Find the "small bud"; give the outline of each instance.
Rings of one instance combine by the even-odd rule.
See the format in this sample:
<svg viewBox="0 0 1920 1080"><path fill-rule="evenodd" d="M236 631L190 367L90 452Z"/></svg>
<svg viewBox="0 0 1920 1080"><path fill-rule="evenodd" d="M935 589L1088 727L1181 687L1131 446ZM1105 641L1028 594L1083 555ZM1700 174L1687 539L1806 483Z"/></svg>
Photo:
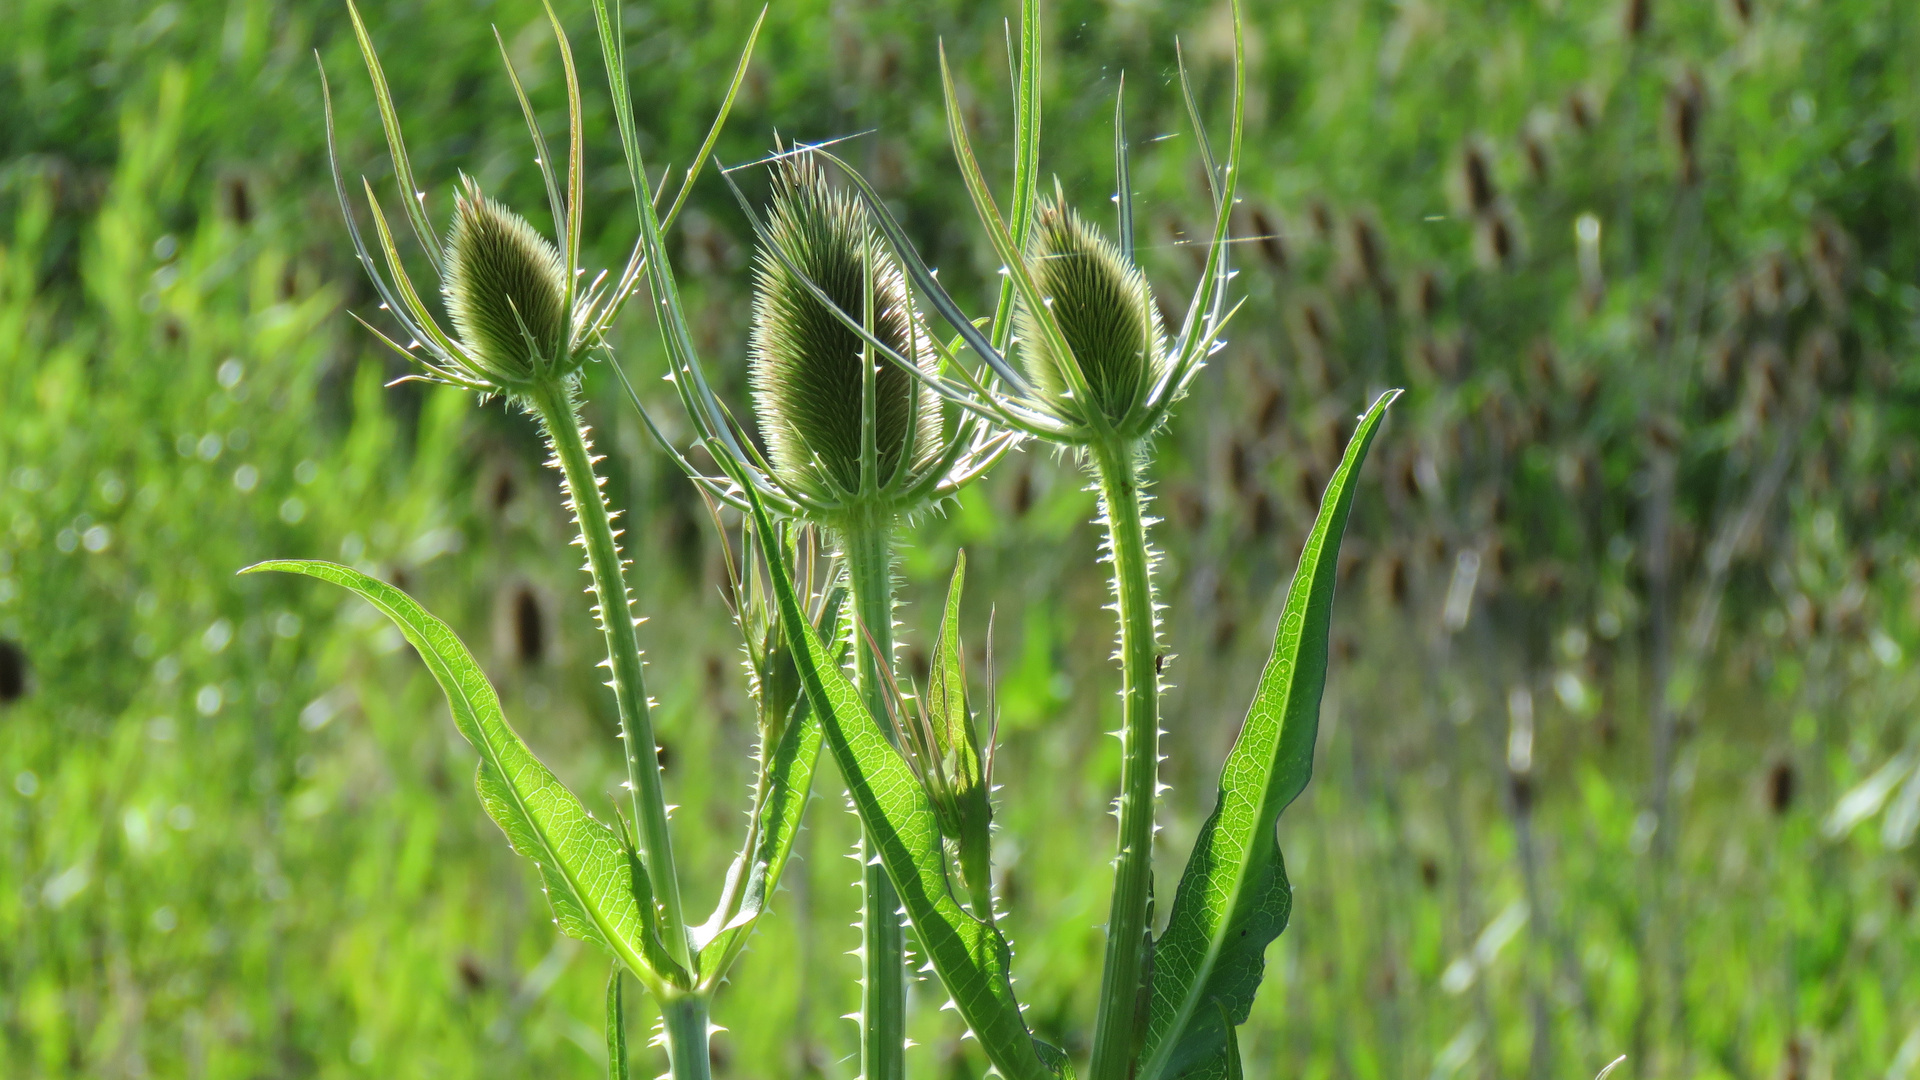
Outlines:
<svg viewBox="0 0 1920 1080"><path fill-rule="evenodd" d="M446 304L456 335L483 370L474 373L503 390L521 389L573 373L578 361L570 347L570 319L566 307L565 270L558 251L524 219L483 193L469 179L457 197L447 248Z"/></svg>
<svg viewBox="0 0 1920 1080"><path fill-rule="evenodd" d="M859 320L871 305L874 337L924 368L932 368L929 332L911 308L904 277L896 259L875 234L868 212L853 196L828 186L811 157L801 154L782 169L768 225L777 251L758 251L749 370L756 409L776 473L786 483L817 498L841 500L862 490L863 339L805 287L810 280L843 312ZM884 487L903 469L921 465L939 453L940 413L931 391L892 362L875 355L874 443L878 473L873 486Z"/></svg>
<svg viewBox="0 0 1920 1080"><path fill-rule="evenodd" d="M1116 427L1123 426L1163 370L1166 363L1160 317L1144 275L1090 224L1056 198L1044 199L1037 208L1034 235L1027 258L1029 269L1071 355L1057 355L1034 315L1023 303L1015 317L1024 361L1045 405L1063 418L1083 422L1091 417L1070 392L1074 364L1084 380L1094 412Z"/></svg>
<svg viewBox="0 0 1920 1080"><path fill-rule="evenodd" d="M966 686L964 651L959 642L959 604L964 582L965 556L961 552L954 570L926 690L915 709L892 687L888 704L900 736L899 744L928 797L941 835L953 845L963 886L971 896L976 915L985 921L992 921L990 837L991 805L992 734L984 755L976 732ZM988 674L991 695L992 669L990 640Z"/></svg>

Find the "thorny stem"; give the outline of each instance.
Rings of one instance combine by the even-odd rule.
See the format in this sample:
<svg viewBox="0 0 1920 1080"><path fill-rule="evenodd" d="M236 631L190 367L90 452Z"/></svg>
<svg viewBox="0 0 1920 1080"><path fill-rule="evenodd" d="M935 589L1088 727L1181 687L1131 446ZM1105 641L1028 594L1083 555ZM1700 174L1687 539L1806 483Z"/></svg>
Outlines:
<svg viewBox="0 0 1920 1080"><path fill-rule="evenodd" d="M1159 680L1156 667L1156 633L1150 560L1145 533L1136 443L1114 438L1093 444L1093 458L1109 533L1119 622L1123 683L1122 778L1118 850L1092 1056L1091 1080L1129 1080L1137 1051L1144 959L1152 884L1152 850L1157 789Z"/></svg>
<svg viewBox="0 0 1920 1080"><path fill-rule="evenodd" d="M580 419L572 387L563 383L545 385L530 395L562 473L586 551L598 619L605 634L619 718L638 844L654 893L662 909L664 943L675 960L692 972L692 967L660 776L629 592L609 512L593 468L586 429Z"/></svg>
<svg viewBox="0 0 1920 1080"><path fill-rule="evenodd" d="M860 850L863 892L862 929L861 1077L865 1080L904 1080L906 975L905 971L904 934L899 915L900 902L892 883L863 832ZM853 523L840 530L859 624L855 629L856 641L863 646L869 637L872 647L856 647L858 684L873 717L888 716L884 674L878 667L882 656L890 663L893 652L893 591L891 565L891 523L882 520Z"/></svg>
<svg viewBox="0 0 1920 1080"><path fill-rule="evenodd" d="M661 1001L662 1022L669 1059L669 1077L673 1080L711 1080L709 996L697 993Z"/></svg>

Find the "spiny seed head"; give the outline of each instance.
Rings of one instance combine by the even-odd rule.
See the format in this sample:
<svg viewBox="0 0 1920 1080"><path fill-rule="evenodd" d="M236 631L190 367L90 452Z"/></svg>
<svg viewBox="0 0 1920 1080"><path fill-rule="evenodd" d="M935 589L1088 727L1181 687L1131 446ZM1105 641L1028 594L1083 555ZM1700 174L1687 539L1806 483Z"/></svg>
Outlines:
<svg viewBox="0 0 1920 1080"><path fill-rule="evenodd" d="M1150 391L1167 363L1160 319L1144 275L1089 223L1055 197L1040 201L1027 259L1029 270L1072 356L1058 355L1031 310L1023 303L1015 315L1024 363L1046 406L1064 418L1084 422L1090 418L1070 392L1070 365L1077 364L1091 399L1092 410L1120 427Z"/></svg>
<svg viewBox="0 0 1920 1080"><path fill-rule="evenodd" d="M805 286L809 279L844 313L861 320L867 309L870 279L873 336L928 371L933 368L928 329L912 309L900 265L874 231L868 212L850 193L830 187L809 154L788 159L779 175L768 227L777 252L764 247L757 253L749 367L755 407L775 472L789 485L814 497L841 501L862 490L863 339ZM878 489L939 454L940 412L930 390L895 364L875 354L873 415Z"/></svg>
<svg viewBox="0 0 1920 1080"><path fill-rule="evenodd" d="M457 336L482 370L472 373L506 392L570 374L578 365L570 345L570 319L566 307L565 268L557 250L522 217L482 193L469 179L458 194L447 246L445 300Z"/></svg>

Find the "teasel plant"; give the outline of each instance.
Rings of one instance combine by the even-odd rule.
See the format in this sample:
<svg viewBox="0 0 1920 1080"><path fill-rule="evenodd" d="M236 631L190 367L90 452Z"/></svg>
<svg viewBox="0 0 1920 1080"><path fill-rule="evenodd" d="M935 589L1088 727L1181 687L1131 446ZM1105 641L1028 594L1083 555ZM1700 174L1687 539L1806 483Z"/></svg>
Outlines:
<svg viewBox="0 0 1920 1080"><path fill-rule="evenodd" d="M606 334L647 268L649 244L639 242L618 276L581 283L584 139L579 85L569 41L551 7L546 10L558 44L568 102L567 157L563 188L534 112L509 59L507 71L531 134L557 232L557 244L463 176L445 242L438 240L411 165L382 66L360 13L349 0L348 11L369 73L407 220L441 288L449 329L443 329L410 276L371 184L362 182L386 270L376 265L349 203L334 141L331 96L321 76L334 180L355 252L407 344L367 323L368 329L416 367L404 378L458 386L533 413L544 431L584 548L624 744L628 804L603 823L535 757L508 722L489 680L453 631L400 590L349 567L314 561L273 561L248 568L304 574L343 586L371 602L397 625L443 688L459 731L479 750L478 795L516 850L536 862L558 927L603 948L615 961L608 989L608 1046L616 1077L627 1075L622 970L630 972L657 999L672 1078L706 1080L710 1073L711 999L762 913L787 861L810 788L822 730L791 673L794 645L766 615L765 590L734 590L749 599L737 611L747 647L762 737L746 839L710 920L694 926L683 908L629 589L615 523L580 412L579 375L590 358L610 352ZM741 553L749 575L768 581L767 564L782 563L782 580L800 579L809 611L807 634L836 635L840 598L816 587L818 563L797 526L750 530ZM639 184L644 237L671 225L708 158L745 75L760 24L755 22L711 129L663 219ZM625 91L619 10L595 2L596 24L613 79L623 135L632 145L632 105Z"/></svg>
<svg viewBox="0 0 1920 1080"><path fill-rule="evenodd" d="M756 421L767 450L763 452L719 399L692 342L666 253L656 246L648 253L656 314L666 340L670 381L704 451L722 467L719 476L702 472L674 447L627 382L629 399L659 443L707 496L741 511L750 510L749 488L782 520L814 524L832 538L850 584L857 637L873 647L858 650L857 676L871 714L885 716L894 680L894 551L901 526L946 501L992 466L1021 436L959 409L949 423L929 386L937 353L925 320L915 307L903 271L858 194L830 185L813 148L801 146L773 154L774 198L764 218L734 189L758 234L748 366ZM870 857L871 838L862 837L860 1073L869 1080L899 1080L905 1076L907 965L900 901L883 866ZM629 169L638 184L646 183L636 144L629 143Z"/></svg>
<svg viewBox="0 0 1920 1080"><path fill-rule="evenodd" d="M870 712L885 716L895 677L893 556L899 530L985 472L1019 437L972 414L958 412L949 425L937 398L917 377L879 357L877 349L909 359L921 376L932 372L934 352L927 325L912 303L903 272L856 195L829 185L810 147L776 153L773 207L763 220L743 201L759 234L748 364L755 418L767 448L764 454L719 401L689 340L670 334L670 377L703 448L724 466L721 476L702 474L668 443L635 394L631 399L648 426L705 493L743 511L751 508L744 491L750 485L780 519L814 524L832 538L849 579L860 648L856 672ZM883 867L862 851L861 1069L870 1080L905 1076L907 966L899 900ZM667 294L659 304L663 326L681 326L677 297ZM857 310L858 332L835 316Z"/></svg>
<svg viewBox="0 0 1920 1080"><path fill-rule="evenodd" d="M1152 848L1158 799L1160 650L1144 492L1154 439L1231 319L1228 231L1239 164L1245 86L1240 12L1233 8L1235 50L1232 134L1224 163L1214 156L1182 63L1179 78L1214 199L1215 222L1202 273L1179 330L1168 340L1144 274L1136 266L1123 95L1115 104L1117 241L1108 241L1070 206L1057 182L1050 198L1037 192L1041 54L1037 0L1026 0L1015 77L1015 163L1010 217L999 210L971 148L951 72L942 53L946 119L960 172L1005 276L995 313L976 322L947 294L868 182L824 148L811 152L843 174L869 210L909 279L958 337L951 347L927 337L941 363L931 368L873 333L870 315L850 310L814 281L808 290L881 358L992 428L1073 449L1100 493L1119 627L1123 722L1118 851L1090 1068L1096 1080L1237 1075L1232 1028L1247 1017L1269 943L1285 926L1291 898L1274 833L1278 815L1307 783L1325 669L1337 548L1353 498L1352 480L1396 392L1383 394L1363 416L1330 483L1287 598L1271 660L1221 776L1218 805L1201 832L1161 935L1153 935ZM954 902L941 841L958 842L922 753L903 760L872 708L816 650L800 663L804 679L870 836L883 837L878 853L935 968L998 1071L1007 1076L1067 1075L1071 1063L1027 1032L1010 988L1010 954L991 919ZM735 484L764 516L760 488L741 478Z"/></svg>

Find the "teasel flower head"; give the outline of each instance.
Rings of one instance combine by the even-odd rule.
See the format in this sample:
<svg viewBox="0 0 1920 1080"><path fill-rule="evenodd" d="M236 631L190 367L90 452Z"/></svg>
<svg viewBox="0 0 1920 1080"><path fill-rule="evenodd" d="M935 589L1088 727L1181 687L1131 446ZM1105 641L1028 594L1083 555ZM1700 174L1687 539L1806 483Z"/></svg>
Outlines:
<svg viewBox="0 0 1920 1080"><path fill-rule="evenodd" d="M996 462L1020 437L970 412L945 417L935 388L939 346L913 301L903 268L863 196L830 185L821 167L825 152L803 146L776 150L773 205L764 216L733 188L758 237L748 364L754 412L765 451L749 439L717 397L687 333L662 253L657 252L656 305L668 322L669 376L702 445L725 475L706 475L669 444L636 395L631 398L649 429L704 492L737 509L747 510L746 484L779 516L804 520L843 535L850 528L894 524L946 500Z"/></svg>
<svg viewBox="0 0 1920 1080"><path fill-rule="evenodd" d="M523 218L482 193L472 179L464 179L445 248L447 273L444 288L447 309L458 341L478 370L491 384L513 388L571 374L580 356L571 349L571 328L566 307L566 272L558 250Z"/></svg>
<svg viewBox="0 0 1920 1080"><path fill-rule="evenodd" d="M1036 405L1066 422L1084 424L1095 416L1116 429L1137 428L1141 420L1136 414L1167 368L1166 346L1158 309L1144 275L1087 221L1057 197L1040 200L1027 257L1028 270L1059 333L1047 334L1032 307L1022 302L1016 309L1015 326L1023 363L1034 387ZM1076 391L1076 374L1085 394Z"/></svg>
<svg viewBox="0 0 1920 1080"><path fill-rule="evenodd" d="M450 331L443 328L405 267L393 232L370 183L362 182L385 272L376 264L350 206L335 147L331 96L322 71L329 153L336 189L356 253L382 300L381 307L402 327L406 344L362 320L379 338L417 368L402 380L440 382L523 400L528 394L556 391L574 377L632 293L643 265L639 247L611 288L604 272L582 288L580 264L583 138L577 78L566 36L555 21L569 92L569 141L565 177L557 177L531 106L508 60L508 73L525 114L559 240L544 238L524 217L484 194L472 179L463 175L444 242L430 223L425 194L416 182L380 62L356 7L348 8L375 92L408 225L438 280Z"/></svg>
<svg viewBox="0 0 1920 1080"><path fill-rule="evenodd" d="M932 391L902 367L887 363L833 310L858 315L885 347L927 373L934 367L928 328L912 307L900 265L873 229L869 215L852 194L829 186L812 157L802 154L781 162L765 242L757 256L749 362L754 404L774 472L785 484L822 502L856 505L873 498L888 499L897 482L928 466L940 454L941 415Z"/></svg>
<svg viewBox="0 0 1920 1080"><path fill-rule="evenodd" d="M1057 181L1050 198L1038 192L1038 65L1023 67L1016 91L1015 186L1006 211L995 201L973 152L959 95L942 54L947 126L962 179L1004 271L997 304L991 315L975 318L964 311L926 264L871 184L825 149L815 153L846 176L913 288L958 336L953 348L928 335L939 365L920 365L890 354L889 359L963 411L1015 437L1036 437L1066 446L1133 451L1158 430L1206 360L1222 344L1221 331L1237 308L1225 300L1233 274L1227 254L1242 142L1245 89L1242 28L1237 4L1233 6L1235 50L1233 132L1225 158L1216 158L1202 128L1196 133L1215 214L1202 259L1200 280L1176 328L1163 328L1160 308L1134 258L1133 205L1122 94L1115 105L1116 230L1111 241L1070 206ZM1199 113L1182 67L1180 83L1197 126ZM842 310L843 325L855 319Z"/></svg>

